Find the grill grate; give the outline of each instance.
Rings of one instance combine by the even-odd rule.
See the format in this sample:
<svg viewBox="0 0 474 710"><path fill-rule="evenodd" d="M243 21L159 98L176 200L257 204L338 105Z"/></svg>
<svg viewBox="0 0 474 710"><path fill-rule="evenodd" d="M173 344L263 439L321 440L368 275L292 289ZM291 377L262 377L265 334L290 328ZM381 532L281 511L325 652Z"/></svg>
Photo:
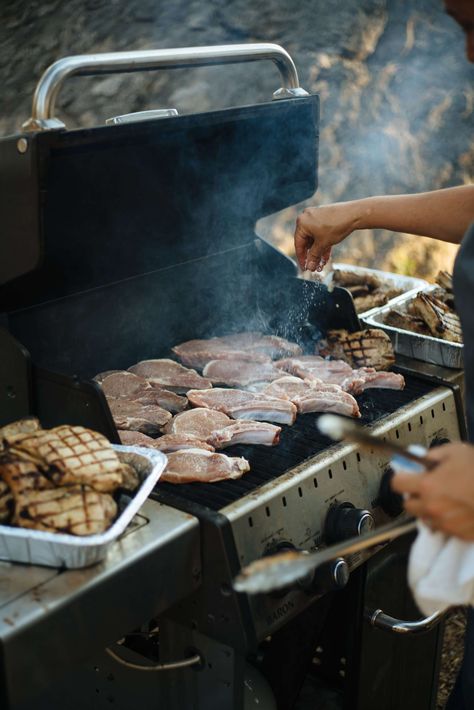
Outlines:
<svg viewBox="0 0 474 710"><path fill-rule="evenodd" d="M320 414L312 413L298 416L294 425L290 427L283 426L279 445L275 447L240 445L229 447L223 451L230 456L243 456L250 461L251 470L240 479L209 484L199 483L177 485L166 483L159 483L152 496L164 503L171 502L175 506L188 508L189 503L216 511L235 501L319 453L334 443L319 433L316 423ZM370 390L357 397L362 416L361 423L370 424L396 411L401 407L430 392L434 385L409 376L405 376L406 386L403 391ZM198 510L193 510L194 514L199 514Z"/></svg>

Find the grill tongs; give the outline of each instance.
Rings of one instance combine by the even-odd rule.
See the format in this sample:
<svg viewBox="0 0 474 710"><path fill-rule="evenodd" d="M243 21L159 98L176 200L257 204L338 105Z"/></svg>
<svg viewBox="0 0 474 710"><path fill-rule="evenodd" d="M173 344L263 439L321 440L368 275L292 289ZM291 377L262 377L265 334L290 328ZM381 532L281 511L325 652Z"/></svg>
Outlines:
<svg viewBox="0 0 474 710"><path fill-rule="evenodd" d="M269 556L255 561L243 568L234 581L234 589L239 592L254 594L267 592L288 586L306 576L325 563L337 558L353 554L409 533L416 530L417 522L412 518L404 518L402 522L394 521L362 537L358 536L321 550L312 553L291 550ZM345 439L373 449L381 450L395 456L397 463L411 469L415 463L417 469L431 469L434 463L425 457L413 453L393 443L377 438L349 420L333 415L323 415L317 423L323 433L336 440Z"/></svg>

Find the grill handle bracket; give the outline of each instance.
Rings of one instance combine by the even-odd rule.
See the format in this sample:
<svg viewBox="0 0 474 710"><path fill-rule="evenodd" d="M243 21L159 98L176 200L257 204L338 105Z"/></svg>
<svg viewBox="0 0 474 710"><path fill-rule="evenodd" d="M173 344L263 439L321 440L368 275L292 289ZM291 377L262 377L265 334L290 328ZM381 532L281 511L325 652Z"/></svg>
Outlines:
<svg viewBox="0 0 474 710"><path fill-rule="evenodd" d="M296 68L291 56L280 45L269 43L252 43L248 44L238 44L151 50L138 50L121 52L79 55L61 58L48 67L37 84L33 99L31 118L23 124L22 129L32 131L65 129L65 124L54 116L56 100L64 82L71 76L87 76L178 68L197 67L251 62L261 60L269 60L275 63L281 76L282 87L273 94L275 99L299 97L309 95L300 85Z"/></svg>
<svg viewBox="0 0 474 710"><path fill-rule="evenodd" d="M445 612L438 611L427 617L414 621L406 621L398 619L387 614L380 609L373 611L366 611L365 616L370 625L376 628L393 633L402 634L418 635L429 632L444 618Z"/></svg>

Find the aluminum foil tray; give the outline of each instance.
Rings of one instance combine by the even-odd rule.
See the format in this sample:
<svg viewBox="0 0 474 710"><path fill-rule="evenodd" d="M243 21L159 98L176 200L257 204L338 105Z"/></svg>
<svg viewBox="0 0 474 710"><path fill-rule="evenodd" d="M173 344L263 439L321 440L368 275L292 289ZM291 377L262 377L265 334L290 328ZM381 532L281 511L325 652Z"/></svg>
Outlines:
<svg viewBox="0 0 474 710"><path fill-rule="evenodd" d="M378 306L363 312L357 314L360 319L368 315L378 311L386 305L390 306L397 300L403 296L411 296L420 291L428 288L429 284L427 281L417 278L365 267L360 267L356 265L337 263L332 263L332 269L337 270L339 269L356 273L362 275L366 274L376 276L385 284L391 287L403 290L403 293L391 299L383 306ZM331 280L331 271L325 281Z"/></svg>
<svg viewBox="0 0 474 710"><path fill-rule="evenodd" d="M362 319L365 325L382 329L390 336L395 352L420 360L450 368L463 368L463 344L456 343L430 336L420 334L388 325L383 322L385 316L392 307L403 308L412 299L414 294L407 293L394 299L389 303L366 314ZM428 286L424 291L429 292L436 288L436 286Z"/></svg>
<svg viewBox="0 0 474 710"><path fill-rule="evenodd" d="M108 550L125 530L148 497L163 471L167 462L166 456L161 451L134 446L113 445L121 461L132 465L138 473L140 480L139 488L131 494L122 494L118 500L119 514L113 525L103 533L83 537L60 533L53 533L0 525L0 559L53 567L76 568L83 568L101 561L107 554Z"/></svg>

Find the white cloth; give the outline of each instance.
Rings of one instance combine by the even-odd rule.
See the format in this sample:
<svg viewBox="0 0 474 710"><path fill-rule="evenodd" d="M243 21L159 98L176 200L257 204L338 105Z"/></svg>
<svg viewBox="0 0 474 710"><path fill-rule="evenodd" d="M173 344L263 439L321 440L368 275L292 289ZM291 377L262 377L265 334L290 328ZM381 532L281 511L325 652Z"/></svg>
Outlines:
<svg viewBox="0 0 474 710"><path fill-rule="evenodd" d="M408 571L408 582L419 609L428 616L438 611L442 611L451 606L464 605L474 606L474 544L447 536L443 533L432 531L419 520L417 537L411 548ZM410 461L395 457L392 461L392 467L397 471L412 472L415 476L424 469ZM427 451L422 447L410 445L409 450L422 456Z"/></svg>
<svg viewBox="0 0 474 710"><path fill-rule="evenodd" d="M447 536L439 532L433 532L424 523L418 522L418 535L411 549L409 561L408 580L411 589L419 609L426 615L430 615L437 611L442 611L451 606L462 605L474 605L474 544L462 541L456 538Z"/></svg>

